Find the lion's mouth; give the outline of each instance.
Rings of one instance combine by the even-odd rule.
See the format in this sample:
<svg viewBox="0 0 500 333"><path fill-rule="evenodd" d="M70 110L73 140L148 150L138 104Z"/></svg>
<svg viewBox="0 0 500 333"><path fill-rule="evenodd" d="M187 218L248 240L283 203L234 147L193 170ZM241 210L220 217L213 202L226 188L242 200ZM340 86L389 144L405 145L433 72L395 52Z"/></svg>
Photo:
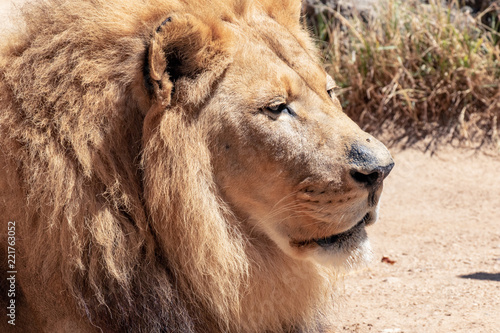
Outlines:
<svg viewBox="0 0 500 333"><path fill-rule="evenodd" d="M318 245L323 248L334 246L342 247L343 244L347 241L358 235L362 231L366 224L368 224L372 218L371 214L367 213L357 224L350 229L344 232L326 237L323 238L313 239L297 242L293 242L295 246L301 247L316 243Z"/></svg>

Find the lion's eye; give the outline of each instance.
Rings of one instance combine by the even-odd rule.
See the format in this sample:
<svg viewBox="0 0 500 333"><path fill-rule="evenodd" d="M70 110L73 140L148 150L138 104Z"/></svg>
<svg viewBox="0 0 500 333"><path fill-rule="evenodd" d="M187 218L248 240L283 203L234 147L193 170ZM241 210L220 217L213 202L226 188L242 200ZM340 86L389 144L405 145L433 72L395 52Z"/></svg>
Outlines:
<svg viewBox="0 0 500 333"><path fill-rule="evenodd" d="M339 87L335 86L332 87L328 89L327 88L327 92L331 98L337 97L337 93L339 89Z"/></svg>
<svg viewBox="0 0 500 333"><path fill-rule="evenodd" d="M266 107L266 110L274 116L276 117L277 116L283 113L286 113L292 116L296 116L296 114L290 106L284 103L280 104L273 105Z"/></svg>
<svg viewBox="0 0 500 333"><path fill-rule="evenodd" d="M327 92L332 99L337 96L337 92L339 89L339 88L333 79L330 75L326 75L326 88Z"/></svg>

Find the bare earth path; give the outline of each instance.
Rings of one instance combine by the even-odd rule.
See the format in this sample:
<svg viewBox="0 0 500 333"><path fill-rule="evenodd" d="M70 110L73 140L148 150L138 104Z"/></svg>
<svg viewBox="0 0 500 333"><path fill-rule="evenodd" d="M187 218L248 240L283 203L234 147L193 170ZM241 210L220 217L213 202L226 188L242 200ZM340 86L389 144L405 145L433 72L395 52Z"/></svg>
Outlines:
<svg viewBox="0 0 500 333"><path fill-rule="evenodd" d="M394 153L396 166L386 183L382 199L381 218L377 224L368 229L375 253L375 260L369 267L357 270L345 278L345 285L342 290L343 297L338 306L338 332L382 332L386 333L405 332L427 333L440 332L489 333L500 332L500 158L456 150L441 151L433 157L413 149ZM0 0L0 32L8 26L9 1ZM380 262L383 255L396 262L392 264Z"/></svg>
<svg viewBox="0 0 500 333"><path fill-rule="evenodd" d="M381 218L369 231L375 253L375 261L368 267L354 272L345 278L344 301L339 307L339 332L500 332L500 158L456 150L443 151L432 157L417 151L408 150L395 153L396 167L387 180L382 200ZM396 262L392 264L380 262L384 256Z"/></svg>

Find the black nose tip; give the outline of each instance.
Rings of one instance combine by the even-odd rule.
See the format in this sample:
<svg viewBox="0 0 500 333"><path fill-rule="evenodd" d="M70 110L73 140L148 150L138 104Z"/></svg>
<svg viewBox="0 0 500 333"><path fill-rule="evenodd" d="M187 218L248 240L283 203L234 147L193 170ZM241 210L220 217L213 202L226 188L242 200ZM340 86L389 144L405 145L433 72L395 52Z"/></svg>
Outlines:
<svg viewBox="0 0 500 333"><path fill-rule="evenodd" d="M368 187L378 187L388 175L394 166L394 162L387 149L383 144L373 138L369 143L356 143L352 145L349 154L349 161L351 166L350 171L350 177L358 184Z"/></svg>
<svg viewBox="0 0 500 333"><path fill-rule="evenodd" d="M371 187L381 183L388 175L391 171L394 166L393 162L386 166L378 166L369 171L361 170L351 170L350 174L353 179L358 183L366 186Z"/></svg>

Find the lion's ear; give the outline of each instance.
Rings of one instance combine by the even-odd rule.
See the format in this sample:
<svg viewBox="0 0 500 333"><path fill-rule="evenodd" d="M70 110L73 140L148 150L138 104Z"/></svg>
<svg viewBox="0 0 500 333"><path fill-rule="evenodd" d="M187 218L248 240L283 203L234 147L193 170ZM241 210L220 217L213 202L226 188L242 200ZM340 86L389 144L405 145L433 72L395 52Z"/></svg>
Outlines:
<svg viewBox="0 0 500 333"><path fill-rule="evenodd" d="M148 51L145 71L147 88L151 94L164 105L169 105L174 91L179 92L177 97L182 98L184 103L195 103L202 99L202 92L206 92L215 77L221 74L228 64L227 35L223 29L214 22L208 20L204 21L190 14L172 14L157 26L153 32ZM192 94L195 90L198 94Z"/></svg>

